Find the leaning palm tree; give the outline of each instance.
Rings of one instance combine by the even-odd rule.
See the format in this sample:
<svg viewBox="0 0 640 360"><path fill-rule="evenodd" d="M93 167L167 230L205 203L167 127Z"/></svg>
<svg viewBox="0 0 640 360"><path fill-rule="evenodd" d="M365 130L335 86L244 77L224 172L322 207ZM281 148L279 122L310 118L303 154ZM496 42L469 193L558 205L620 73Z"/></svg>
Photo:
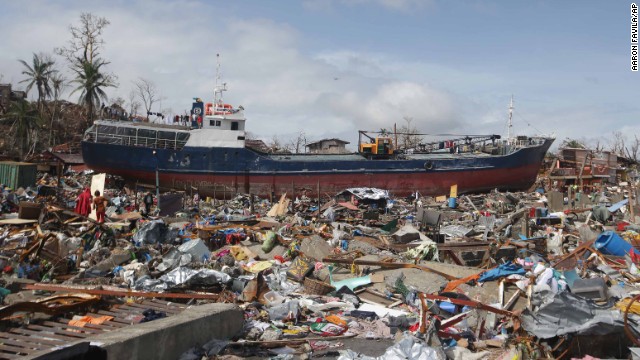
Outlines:
<svg viewBox="0 0 640 360"><path fill-rule="evenodd" d="M79 102L83 105L87 107L88 115L88 124L92 124L94 117L95 109L100 107L100 102L106 100L107 96L102 88L117 86L110 75L101 72L101 67L109 63L100 59L96 59L92 62L88 61L84 61L74 69L77 77L72 81L78 85L72 93L79 91L81 92Z"/></svg>
<svg viewBox="0 0 640 360"><path fill-rule="evenodd" d="M38 113L27 100L19 100L11 104L8 111L0 121L9 123L11 124L10 133L18 150L18 152L20 159L24 159L25 153L33 145L35 145L37 137L37 131L41 123L41 118Z"/></svg>
<svg viewBox="0 0 640 360"><path fill-rule="evenodd" d="M26 69L21 72L28 77L20 82L23 83L27 83L26 92L28 93L35 84L38 92L38 109L42 115L42 109L43 99L51 95L50 77L57 72L54 68L54 61L47 55L41 54L39 55L34 53L33 55L32 66L22 59L18 61L23 64Z"/></svg>

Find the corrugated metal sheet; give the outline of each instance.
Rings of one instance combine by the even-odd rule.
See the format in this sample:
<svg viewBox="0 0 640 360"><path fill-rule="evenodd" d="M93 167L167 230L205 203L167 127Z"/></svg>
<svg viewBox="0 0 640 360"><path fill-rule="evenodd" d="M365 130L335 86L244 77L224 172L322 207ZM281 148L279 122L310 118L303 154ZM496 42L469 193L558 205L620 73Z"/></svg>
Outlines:
<svg viewBox="0 0 640 360"><path fill-rule="evenodd" d="M14 189L21 187L25 188L30 186L32 187L36 185L37 168L37 164L18 162L5 161L0 163L0 183L1 183Z"/></svg>

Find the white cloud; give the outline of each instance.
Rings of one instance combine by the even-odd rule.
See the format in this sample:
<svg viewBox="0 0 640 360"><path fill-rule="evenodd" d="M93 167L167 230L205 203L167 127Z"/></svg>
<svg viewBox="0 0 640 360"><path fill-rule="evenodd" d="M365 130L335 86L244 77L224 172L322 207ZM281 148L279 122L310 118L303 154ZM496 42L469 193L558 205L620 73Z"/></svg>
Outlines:
<svg viewBox="0 0 640 360"><path fill-rule="evenodd" d="M324 11L333 10L338 7L343 6L357 7L373 5L400 12L406 12L423 9L434 5L435 1L433 0L307 0L302 4L312 10L319 10Z"/></svg>
<svg viewBox="0 0 640 360"><path fill-rule="evenodd" d="M214 16L220 9L206 2L192 1L168 2L83 2L66 1L64 5L50 2L25 2L19 6L0 0L0 17L4 32L0 45L0 71L3 80L20 86L22 68L17 59L30 60L33 52L52 52L53 48L64 44L69 40L68 25L77 23L80 13L84 11L108 18L112 24L104 32L105 45L103 56L111 62L107 69L118 75L120 87L108 91L110 96L127 98L135 80L141 77L154 81L164 97L161 108L181 113L189 108L193 97L211 99L216 66L216 54L221 54L223 81L227 82L230 90L225 96L226 101L246 108L248 130L266 140L277 134L287 137L304 129L310 139L339 136L355 143L358 129L375 130L402 124L404 116L414 118L413 124L421 131L431 133L504 133L510 93L515 92L517 113L524 114L529 124L515 116L513 131L523 133L555 131L559 138L601 135L613 131L603 124L604 120L621 123L613 116L602 118L603 109L586 108L578 103L559 109L550 99L559 93L548 95L541 91L549 86L547 79L486 71L475 63L466 68L453 68L447 64L411 59L400 53L369 52L336 48L307 49L303 31L288 23L258 17ZM337 0L321 2L343 6L379 6L392 9L416 9L431 5L432 1L394 0Z"/></svg>

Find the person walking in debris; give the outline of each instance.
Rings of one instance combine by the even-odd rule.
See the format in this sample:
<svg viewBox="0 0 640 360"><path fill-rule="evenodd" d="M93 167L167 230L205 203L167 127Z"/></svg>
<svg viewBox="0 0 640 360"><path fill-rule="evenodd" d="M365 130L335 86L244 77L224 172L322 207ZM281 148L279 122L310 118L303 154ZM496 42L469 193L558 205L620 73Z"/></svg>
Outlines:
<svg viewBox="0 0 640 360"><path fill-rule="evenodd" d="M151 211L151 207L153 204L153 196L151 192L147 192L143 199L143 201L145 208L145 215L149 215Z"/></svg>
<svg viewBox="0 0 640 360"><path fill-rule="evenodd" d="M103 223L105 219L106 207L106 205L107 201L105 197L101 196L101 195L100 191L96 190L94 194L95 198L93 200L93 208L95 209L96 213L97 222L99 223Z"/></svg>
<svg viewBox="0 0 640 360"><path fill-rule="evenodd" d="M91 212L92 196L89 188L85 188L83 192L80 194L76 200L75 212L87 218Z"/></svg>
<svg viewBox="0 0 640 360"><path fill-rule="evenodd" d="M194 207L198 208L199 206L200 198L198 193L196 192L193 197L193 201Z"/></svg>

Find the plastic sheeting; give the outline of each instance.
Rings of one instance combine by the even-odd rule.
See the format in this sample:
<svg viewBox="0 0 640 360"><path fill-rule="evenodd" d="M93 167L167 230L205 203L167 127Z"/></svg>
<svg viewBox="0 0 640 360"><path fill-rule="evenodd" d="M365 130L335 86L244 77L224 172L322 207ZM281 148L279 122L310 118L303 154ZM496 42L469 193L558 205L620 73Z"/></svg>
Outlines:
<svg viewBox="0 0 640 360"><path fill-rule="evenodd" d="M400 341L388 348L382 356L378 357L371 357L357 353L351 350L341 350L338 360L445 360L446 358L443 353L429 346L418 340L409 334L405 333Z"/></svg>
<svg viewBox="0 0 640 360"><path fill-rule="evenodd" d="M144 244L151 244L162 243L168 241L173 241L178 235L179 230L175 229L168 229L167 225L161 220L154 220L146 223L133 235L132 239L137 246Z"/></svg>
<svg viewBox="0 0 640 360"><path fill-rule="evenodd" d="M193 259L191 254L187 254L180 252L177 248L173 248L165 255L164 255L162 263L158 265L156 269L161 272L169 270L179 266L183 266L189 264Z"/></svg>
<svg viewBox="0 0 640 360"><path fill-rule="evenodd" d="M359 199L378 200L385 199L389 199L389 194L388 190L386 190L375 188L349 188L344 190L341 194L345 192L351 193Z"/></svg>
<svg viewBox="0 0 640 360"><path fill-rule="evenodd" d="M482 274L478 280L480 282L484 282L493 280L515 274L518 275L524 275L526 272L521 266L516 264L512 264L511 262L507 262L507 263L499 265L498 267L487 271Z"/></svg>
<svg viewBox="0 0 640 360"><path fill-rule="evenodd" d="M473 229L460 225L450 225L440 228L440 233L452 237L463 237L473 231Z"/></svg>
<svg viewBox="0 0 640 360"><path fill-rule="evenodd" d="M185 267L180 267L173 270L157 279L153 279L148 276L144 276L138 279L135 284L135 289L140 290L154 292L160 292L168 290L181 285L212 285L231 282L231 276L215 270L207 269L200 269L196 270Z"/></svg>
<svg viewBox="0 0 640 360"><path fill-rule="evenodd" d="M555 295L547 291L533 293L532 304L538 308L534 313L526 309L521 316L523 329L540 338L545 339L567 334L577 333L583 335L603 335L623 330L623 315L616 309L599 308L594 302L578 297L570 292L562 292Z"/></svg>

